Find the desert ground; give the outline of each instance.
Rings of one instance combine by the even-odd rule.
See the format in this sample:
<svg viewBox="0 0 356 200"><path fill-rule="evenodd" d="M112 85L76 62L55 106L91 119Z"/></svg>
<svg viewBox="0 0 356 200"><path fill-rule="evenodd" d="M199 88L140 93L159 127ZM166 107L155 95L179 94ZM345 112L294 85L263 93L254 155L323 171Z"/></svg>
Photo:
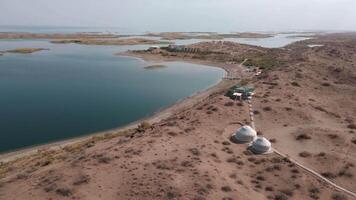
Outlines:
<svg viewBox="0 0 356 200"><path fill-rule="evenodd" d="M291 162L291 158L312 169L338 185L351 191L356 191L356 95L356 33L351 33L320 35L312 39L298 42L279 49L270 49L227 42L205 42L187 46L195 51L183 52L162 49L151 51L131 51L124 54L143 58L155 62L172 60L206 64L222 68L227 71L227 78L208 90L182 101L170 109L127 129L114 131L99 135L55 149L47 148L39 149L37 153L15 159L8 159L0 164L0 199L175 199L219 199L223 200L242 199L272 199L276 200L297 199L318 199L343 200L356 198L332 187ZM254 86L256 90L252 101L257 132L272 141L273 148L287 155L290 159L279 156L275 153L260 155L253 154L247 148L247 144L235 144L230 141L230 136L240 127L245 124L250 124L248 106L246 102L234 101L224 95L229 87L236 84ZM262 69L262 74L256 77L247 67ZM313 47L307 45L319 45Z"/></svg>

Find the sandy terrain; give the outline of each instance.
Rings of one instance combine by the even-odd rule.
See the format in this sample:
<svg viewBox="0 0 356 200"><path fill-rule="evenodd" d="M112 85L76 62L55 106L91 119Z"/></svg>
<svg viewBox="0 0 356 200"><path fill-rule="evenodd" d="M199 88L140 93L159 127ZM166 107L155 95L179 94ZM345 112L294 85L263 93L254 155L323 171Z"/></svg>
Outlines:
<svg viewBox="0 0 356 200"><path fill-rule="evenodd" d="M335 34L295 43L282 49L270 49L230 43L203 43L194 45L190 48L201 48L200 53L169 52L165 50L152 52L140 51L125 53L154 61L179 60L213 65L224 68L234 80L224 80L218 85L194 97L182 102L155 120L141 123L137 128L129 128L122 131L113 131L109 134L98 136L54 150L43 150L33 155L23 157L0 165L0 199L225 199L273 199L277 200L294 199L326 199L337 200L352 199L352 197L336 191L298 167L274 153L266 155L255 155L246 150L247 145L230 143L229 138L234 131L243 124L249 124L248 107L246 103L234 102L224 95L229 86L238 83L253 85L256 89L256 95L253 101L257 129L259 134L269 138L273 143L274 148L320 173L334 182L352 191L356 191L356 154L356 118L356 34ZM246 59L248 65L259 66L264 69L260 76L255 77L238 64ZM310 48L306 44L322 44L325 46ZM203 49L215 49L207 52Z"/></svg>

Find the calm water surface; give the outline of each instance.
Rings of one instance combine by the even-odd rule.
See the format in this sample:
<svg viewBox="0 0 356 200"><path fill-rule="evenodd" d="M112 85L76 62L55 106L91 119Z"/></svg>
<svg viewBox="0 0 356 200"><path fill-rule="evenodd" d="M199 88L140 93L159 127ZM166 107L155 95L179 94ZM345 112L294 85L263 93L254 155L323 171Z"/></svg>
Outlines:
<svg viewBox="0 0 356 200"><path fill-rule="evenodd" d="M145 70L144 67L150 64L139 59L116 56L112 54L122 51L137 49L145 49L149 47L143 45L129 46L91 46L72 44L52 44L45 40L0 40L0 51L18 48L49 48L49 50L26 55L8 54L0 57L0 152L2 152L33 145L80 136L121 126L148 116L162 108L168 106L185 97L207 88L216 83L223 77L224 71L218 68L175 62L166 64L168 68L156 70ZM253 39L243 38L229 38L224 40L272 48L282 47L293 42L307 38L292 38L293 34L280 34L270 38ZM177 40L173 42L185 45L209 40L190 39L192 40ZM67 33L85 31L96 31L91 29L75 30L68 28L61 31ZM43 28L36 31L51 33L60 31L56 29ZM23 32L34 32L29 29L23 28ZM0 31L10 31L3 28Z"/></svg>
<svg viewBox="0 0 356 200"><path fill-rule="evenodd" d="M0 50L29 47L49 48L49 50L26 55L6 54L0 57L0 151L7 151L28 146L69 138L122 126L150 115L161 108L171 105L180 99L191 95L216 83L222 78L224 71L218 68L177 62L165 63L168 67L163 69L153 70L144 69L149 63L134 58L114 56L114 53L131 49L138 49L147 48L147 46L123 46L119 47L107 46L90 46L71 44L52 44L45 40L0 40Z"/></svg>

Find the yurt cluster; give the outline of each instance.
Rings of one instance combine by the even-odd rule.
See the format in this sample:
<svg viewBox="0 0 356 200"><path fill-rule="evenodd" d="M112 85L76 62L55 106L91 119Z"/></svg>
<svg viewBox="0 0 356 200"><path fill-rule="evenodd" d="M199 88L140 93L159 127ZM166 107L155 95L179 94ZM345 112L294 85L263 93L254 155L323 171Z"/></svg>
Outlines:
<svg viewBox="0 0 356 200"><path fill-rule="evenodd" d="M231 141L235 143L241 143L239 144L245 143L249 143L249 148L253 153L260 154L270 153L272 151L271 148L271 143L264 137L258 137L256 131L252 128L249 126L245 125L237 129L237 130L231 137Z"/></svg>

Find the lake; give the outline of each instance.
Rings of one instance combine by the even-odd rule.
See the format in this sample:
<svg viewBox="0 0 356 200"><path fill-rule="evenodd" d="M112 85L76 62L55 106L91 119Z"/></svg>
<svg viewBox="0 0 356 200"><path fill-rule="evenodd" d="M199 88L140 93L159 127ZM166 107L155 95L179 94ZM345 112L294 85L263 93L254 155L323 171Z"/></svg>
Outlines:
<svg viewBox="0 0 356 200"><path fill-rule="evenodd" d="M48 50L26 55L12 54L6 54L0 57L0 90L1 94L0 103L0 152L8 151L16 149L49 142L71 138L119 127L149 116L160 109L173 104L183 98L205 89L217 83L224 76L224 71L218 68L178 62L163 63L169 67L155 70L148 70L144 68L151 64L136 58L116 56L115 53L131 50L148 49L148 45L122 46L92 46L73 44L53 44L46 40L41 39L33 40L19 40L0 40L0 51L18 48L48 48ZM294 34L278 34L274 37L253 39L249 38L228 38L224 40L271 48L282 47L293 42L308 38L296 37L290 37ZM57 32L72 33L80 30L72 29L53 29L43 28L36 31L47 33ZM209 40L174 40L175 44L190 44ZM35 28L25 29L21 31L28 32ZM0 29L0 31L12 31L5 29ZM96 31L91 29L83 29L87 31Z"/></svg>
<svg viewBox="0 0 356 200"><path fill-rule="evenodd" d="M1 93L0 104L0 151L2 152L44 143L76 137L91 133L102 131L122 126L151 115L160 109L173 104L183 98L205 89L217 83L225 73L222 69L199 65L177 62L163 63L169 67L153 70L143 69L150 64L139 59L114 55L114 53L131 49L143 49L149 46L89 46L73 44L52 44L45 40L0 40L0 50L29 47L49 48L49 50L26 55L14 54L6 54L0 57L0 89Z"/></svg>

